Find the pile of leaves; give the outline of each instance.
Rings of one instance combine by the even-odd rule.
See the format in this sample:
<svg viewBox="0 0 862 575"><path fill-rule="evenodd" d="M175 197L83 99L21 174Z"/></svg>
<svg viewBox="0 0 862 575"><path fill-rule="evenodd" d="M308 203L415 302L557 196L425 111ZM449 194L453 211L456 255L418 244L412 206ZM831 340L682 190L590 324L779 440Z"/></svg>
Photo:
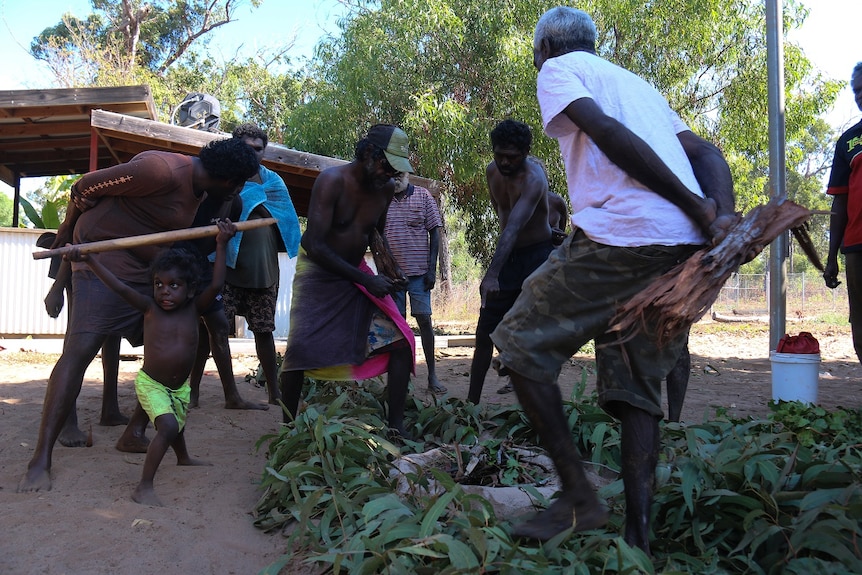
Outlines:
<svg viewBox="0 0 862 575"><path fill-rule="evenodd" d="M361 383L312 383L306 408L291 425L258 441L270 457L262 478L263 494L255 509L256 526L286 536L287 553L262 573L284 573L301 561L324 572L345 573L790 573L862 573L862 450L862 414L857 410L827 411L797 403L776 403L767 419L732 420L719 411L715 419L699 425L663 424L663 446L653 510L652 558L621 540L624 500L622 479L613 480L598 492L611 508L611 520L606 528L573 536L567 531L545 545L511 539L509 524L522 518L497 516L485 498L465 493L452 470L424 470L408 477L417 486L427 487L430 477L444 486L445 492L436 496L397 496L389 473L393 457L442 445L475 447L486 441L488 453L500 454L501 478L511 466L508 446L536 446L536 437L518 407L476 406L450 397L427 406L414 400L407 411L412 433L421 440L398 446L384 437L385 389L380 380ZM617 424L596 405L595 396L585 397L582 383L565 406L585 459L609 475L619 470L619 432ZM533 482L519 485L540 507L548 504L535 487L542 479L518 472L512 480Z"/></svg>

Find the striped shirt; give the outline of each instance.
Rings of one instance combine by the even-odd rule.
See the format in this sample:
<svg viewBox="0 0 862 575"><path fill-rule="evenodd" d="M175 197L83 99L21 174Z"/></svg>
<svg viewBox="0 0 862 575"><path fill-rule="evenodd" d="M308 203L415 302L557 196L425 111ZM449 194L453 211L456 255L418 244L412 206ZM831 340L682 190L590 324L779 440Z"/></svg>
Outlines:
<svg viewBox="0 0 862 575"><path fill-rule="evenodd" d="M428 272L429 244L429 231L442 226L442 219L435 200L427 189L413 185L413 193L406 195L399 200L397 194L393 199L388 210L385 231L385 237L399 266L408 277L421 276Z"/></svg>

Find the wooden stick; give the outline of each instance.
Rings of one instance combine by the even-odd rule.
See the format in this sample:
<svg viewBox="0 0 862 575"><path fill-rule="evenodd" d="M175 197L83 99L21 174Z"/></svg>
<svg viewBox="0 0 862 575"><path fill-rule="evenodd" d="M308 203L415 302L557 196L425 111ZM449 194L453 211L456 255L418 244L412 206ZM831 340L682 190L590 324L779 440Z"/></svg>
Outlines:
<svg viewBox="0 0 862 575"><path fill-rule="evenodd" d="M145 246L162 244L185 240L190 240L217 235L219 230L217 225L205 226L119 238L61 247L32 253L34 259L44 259L68 253L74 247L79 247L81 253L94 253ZM235 223L237 230L241 231L276 224L277 220L273 218L258 219Z"/></svg>

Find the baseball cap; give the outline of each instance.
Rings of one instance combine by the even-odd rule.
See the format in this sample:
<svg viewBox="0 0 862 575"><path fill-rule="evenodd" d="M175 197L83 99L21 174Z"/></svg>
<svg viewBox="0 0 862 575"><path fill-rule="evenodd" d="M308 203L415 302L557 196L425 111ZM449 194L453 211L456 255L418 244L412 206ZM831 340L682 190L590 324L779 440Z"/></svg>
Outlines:
<svg viewBox="0 0 862 575"><path fill-rule="evenodd" d="M413 173L414 169L409 162L408 138L405 132L393 125L385 124L378 124L371 127L368 132L366 138L373 144L383 150L388 161L392 168L399 172L406 172Z"/></svg>

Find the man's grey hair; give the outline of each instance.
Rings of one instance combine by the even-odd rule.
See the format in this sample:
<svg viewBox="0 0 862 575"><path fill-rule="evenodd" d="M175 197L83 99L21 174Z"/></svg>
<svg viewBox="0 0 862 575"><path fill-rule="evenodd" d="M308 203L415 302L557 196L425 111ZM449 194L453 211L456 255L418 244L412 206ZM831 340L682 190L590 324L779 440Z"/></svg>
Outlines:
<svg viewBox="0 0 862 575"><path fill-rule="evenodd" d="M558 6L549 10L542 15L537 23L534 34L534 49L538 49L542 40L548 40L552 52L559 54L580 50L595 52L595 46L597 34L596 28L592 19L586 12L566 6Z"/></svg>

